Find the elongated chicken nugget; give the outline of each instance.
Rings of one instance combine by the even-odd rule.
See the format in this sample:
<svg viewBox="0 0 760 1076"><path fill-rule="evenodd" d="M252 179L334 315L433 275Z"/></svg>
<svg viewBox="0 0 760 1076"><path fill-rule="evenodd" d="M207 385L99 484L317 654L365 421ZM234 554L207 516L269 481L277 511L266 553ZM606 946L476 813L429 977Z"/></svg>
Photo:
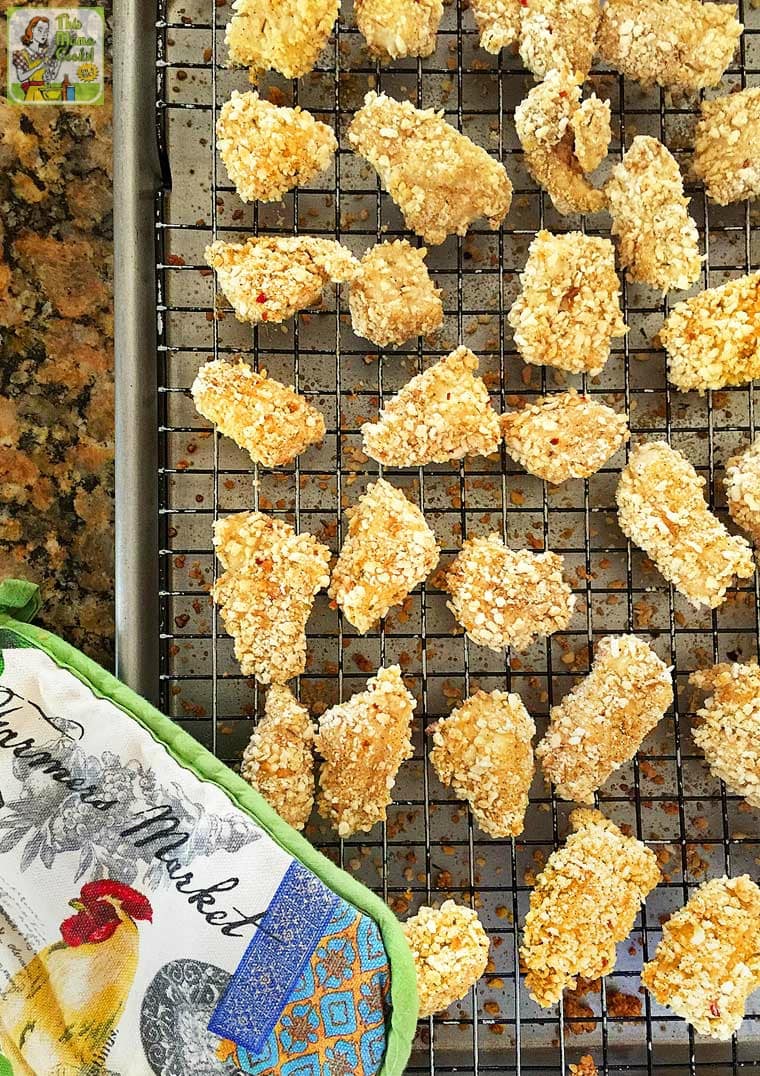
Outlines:
<svg viewBox="0 0 760 1076"><path fill-rule="evenodd" d="M315 747L324 759L319 778L318 810L321 816L334 824L340 837L345 838L355 833L369 831L377 822L386 820L386 811L400 766L413 753L410 735L412 716L416 701L404 685L398 665L380 669L368 682L366 690L353 696L349 701L332 707L321 716Z"/></svg>
<svg viewBox="0 0 760 1076"><path fill-rule="evenodd" d="M760 438L757 438L746 450L728 460L724 482L726 490L728 510L734 521L749 534L755 546L760 546Z"/></svg>
<svg viewBox="0 0 760 1076"><path fill-rule="evenodd" d="M350 284L349 293L349 307L354 332L382 347L392 344L400 345L410 338L420 335L426 336L441 326L443 319L443 308L440 289L435 286L428 273L424 260L426 249L412 247L405 239L378 244L366 251Z"/></svg>
<svg viewBox="0 0 760 1076"><path fill-rule="evenodd" d="M225 40L229 50L229 62L232 67L249 67L251 81L255 81L260 73L269 69L277 70L287 78L296 78L311 72L328 39L339 11L339 0L233 0L233 16L227 26Z"/></svg>
<svg viewBox="0 0 760 1076"><path fill-rule="evenodd" d="M701 103L702 117L696 126L695 141L694 171L703 181L710 198L721 205L760 196L760 87L752 87L742 91Z"/></svg>
<svg viewBox="0 0 760 1076"><path fill-rule="evenodd" d="M643 967L642 982L652 993L659 1004L667 1006L684 1018L700 1033L719 1040L729 1040L744 1018L746 1000L760 985L760 889L746 874L732 879L725 877L706 881L693 893L686 905L667 919L654 958Z"/></svg>
<svg viewBox="0 0 760 1076"><path fill-rule="evenodd" d="M537 78L543 79L551 69L567 67L585 77L591 68L595 47L596 34L601 15L600 0L520 0L521 18L519 51L525 65Z"/></svg>
<svg viewBox="0 0 760 1076"><path fill-rule="evenodd" d="M442 113L432 109L420 110L407 101L401 102L373 91L366 95L364 105L356 114L347 132L351 146L376 169L384 186L401 210L408 228L433 244L442 243L449 234L463 235L474 220L484 216L493 230L497 229L509 210L512 196L512 186L503 165L445 121Z"/></svg>
<svg viewBox="0 0 760 1076"><path fill-rule="evenodd" d="M723 780L730 790L743 796L750 805L760 808L760 669L755 661L745 664L735 662L718 664L711 669L698 671L691 675L689 682L702 691L711 693L697 713L698 722L694 726L692 734L694 741L702 750L712 774Z"/></svg>
<svg viewBox="0 0 760 1076"><path fill-rule="evenodd" d="M575 988L577 977L592 979L609 974L615 966L616 944L629 935L642 902L661 879L655 854L634 838L624 836L617 827L594 809L576 809L570 816L571 833L564 846L550 856L531 893L520 956L527 970L526 985L532 997L543 1007L549 1007L560 999L565 988Z"/></svg>
<svg viewBox="0 0 760 1076"><path fill-rule="evenodd" d="M594 94L584 100L570 118L575 156L583 172L588 174L594 171L606 157L612 136L611 125L611 106L609 101L598 98Z"/></svg>
<svg viewBox="0 0 760 1076"><path fill-rule="evenodd" d="M401 924L414 959L420 1018L425 1018L445 1009L452 1003L464 997L486 970L490 944L476 911L447 899L439 909L423 905L415 915Z"/></svg>
<svg viewBox="0 0 760 1076"><path fill-rule="evenodd" d="M214 586L212 596L219 607L227 632L233 637L235 654L244 675L253 675L262 683L282 683L304 672L306 657L305 627L316 594L329 583L330 551L309 534L298 534L285 522L254 511L234 514L214 523L214 543L216 554L225 570Z"/></svg>
<svg viewBox="0 0 760 1076"><path fill-rule="evenodd" d="M428 56L435 50L437 33L443 11L442 0L355 0L354 9L358 29L365 39L371 53L382 58L396 59L408 56Z"/></svg>
<svg viewBox="0 0 760 1076"><path fill-rule="evenodd" d="M666 579L695 606L704 605L713 608L723 603L735 577L750 578L754 572L753 552L745 539L731 535L707 506L703 492L705 481L683 455L664 442L648 442L633 450L617 487L618 520L623 533L644 551Z"/></svg>
<svg viewBox="0 0 760 1076"><path fill-rule="evenodd" d="M658 724L673 699L672 681L669 669L643 640L631 635L603 638L598 643L591 672L559 704L551 708L549 728L536 749L544 774L562 798L581 803L593 803L594 792L603 785L611 773L633 757L646 735Z"/></svg>

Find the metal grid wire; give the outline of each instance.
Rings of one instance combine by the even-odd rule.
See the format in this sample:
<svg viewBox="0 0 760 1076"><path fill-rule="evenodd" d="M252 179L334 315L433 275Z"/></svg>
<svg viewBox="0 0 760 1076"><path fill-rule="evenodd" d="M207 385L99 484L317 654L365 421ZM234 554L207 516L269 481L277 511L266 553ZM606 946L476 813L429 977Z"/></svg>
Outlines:
<svg viewBox="0 0 760 1076"><path fill-rule="evenodd" d="M279 515L338 549L344 532L343 507L354 502L379 469L361 453L359 426L415 372L462 341L476 352L497 408L573 383L629 412L633 442L665 436L704 473L711 502L723 516L723 463L754 434L757 403L752 388L688 396L669 390L662 355L650 342L670 304L645 287L624 285L623 303L630 331L598 378L572 378L521 364L506 319L530 241L538 228L609 235L609 218L561 218L525 172L512 115L533 82L511 54L493 58L479 48L472 18L461 4L447 7L434 56L382 66L367 59L350 11L345 10L315 73L291 84L272 75L262 83L280 102L300 104L334 127L342 142L331 176L272 205L243 206L217 158L214 130L218 110L233 88L245 89L246 72L224 70L224 26L231 12L221 0L158 0L157 125L171 165L174 188L156 201L158 388L160 400L161 634L162 705L190 732L234 766L260 712L263 693L241 675L206 593L215 573L211 542L212 519L229 511L259 508ZM579 602L568 630L506 659L469 643L458 633L434 576L364 639L319 597L309 627L309 665L297 688L315 713L360 689L379 665L399 661L419 704L415 720L415 758L402 767L387 825L342 843L317 819L306 831L312 841L383 896L400 915L450 896L476 905L492 940L492 960L485 977L464 1001L419 1026L410 1073L563 1073L583 1053L591 1053L602 1073L718 1074L760 1069L760 1012L756 998L738 1035L727 1045L704 1041L640 990L639 969L657 945L662 917L681 905L698 882L725 872L759 874L760 817L710 776L690 737L688 673L727 656L746 660L758 654L758 597L756 581L714 612L692 610L623 537L615 522L614 489L626 453L622 450L598 475L551 490L502 457L386 474L422 506L449 563L465 538L497 529L513 547L550 548L563 554ZM566 833L569 805L557 800L537 776L523 835L516 841L488 839L431 772L424 729L478 687L518 690L542 732L549 709L589 667L593 642L605 633L641 632L675 670L677 702L640 751L598 794L601 810L657 850L666 879L649 900L610 977L551 1012L537 1008L520 983L516 942L533 876ZM424 106L444 107L449 121L504 161L515 186L514 205L499 233L476 228L427 252L431 272L444 291L446 324L433 340L383 355L351 333L343 294L326 294L323 304L282 326L243 326L234 319L202 257L207 242L259 232L332 235L359 253L378 240L409 233L370 168L347 148L344 128L372 86ZM324 412L328 430L324 446L311 448L286 469L259 469L196 415L187 390L199 365L211 356L239 354L305 393ZM589 84L612 101L615 130L611 161L637 132L655 134L687 164L697 100L678 103L596 68ZM714 285L760 265L760 241L748 204L719 209L694 188L692 206L707 257L700 286ZM716 92L760 83L760 12L740 3L745 30L738 59Z"/></svg>

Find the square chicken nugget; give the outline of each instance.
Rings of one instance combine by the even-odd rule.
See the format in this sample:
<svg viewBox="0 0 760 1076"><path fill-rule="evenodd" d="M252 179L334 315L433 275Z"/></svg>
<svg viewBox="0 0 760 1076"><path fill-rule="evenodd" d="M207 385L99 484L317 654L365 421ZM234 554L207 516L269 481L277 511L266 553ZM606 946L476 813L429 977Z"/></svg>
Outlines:
<svg viewBox="0 0 760 1076"><path fill-rule="evenodd" d="M760 196L760 85L701 103L702 116L696 127L694 165L695 174L704 182L709 198L722 205Z"/></svg>

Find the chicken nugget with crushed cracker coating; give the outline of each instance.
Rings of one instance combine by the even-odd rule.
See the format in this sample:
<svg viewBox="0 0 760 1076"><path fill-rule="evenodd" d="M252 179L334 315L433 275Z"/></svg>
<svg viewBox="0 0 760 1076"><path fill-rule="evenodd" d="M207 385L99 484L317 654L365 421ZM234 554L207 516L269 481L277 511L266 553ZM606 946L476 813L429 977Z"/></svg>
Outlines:
<svg viewBox="0 0 760 1076"><path fill-rule="evenodd" d="M593 95L583 101L570 118L570 126L573 132L575 156L583 172L588 174L594 171L606 157L612 136L611 125L611 106L609 100L603 100Z"/></svg>
<svg viewBox="0 0 760 1076"><path fill-rule="evenodd" d="M409 56L427 57L435 50L437 33L443 12L443 0L355 0L354 9L358 29L363 36L371 53L381 58L396 59Z"/></svg>
<svg viewBox="0 0 760 1076"><path fill-rule="evenodd" d="M448 899L437 909L422 905L416 914L401 924L414 960L420 1019L428 1017L447 1008L450 1004L464 997L486 970L490 945L488 937L475 911Z"/></svg>
<svg viewBox="0 0 760 1076"><path fill-rule="evenodd" d="M376 244L364 253L349 288L349 305L353 331L381 347L402 344L414 336L426 336L440 327L443 322L443 307L440 290L430 278L424 259L426 248L414 248L405 239Z"/></svg>
<svg viewBox="0 0 760 1076"><path fill-rule="evenodd" d="M521 17L519 51L525 65L538 79L543 79L553 69L565 67L585 77L590 70L594 54L597 29L601 16L600 0L520 0Z"/></svg>
<svg viewBox="0 0 760 1076"><path fill-rule="evenodd" d="M724 484L726 489L728 510L734 521L749 534L755 546L760 546L760 438L757 438L747 449L727 460Z"/></svg>
<svg viewBox="0 0 760 1076"><path fill-rule="evenodd" d="M709 197L719 205L760 197L760 85L711 100L703 100L701 104L701 118L696 127L695 137L694 172L704 183Z"/></svg>
<svg viewBox="0 0 760 1076"><path fill-rule="evenodd" d="M497 55L503 47L507 47L519 42L522 11L521 0L471 0L470 4L479 32L479 42L482 48L491 53Z"/></svg>
<svg viewBox="0 0 760 1076"><path fill-rule="evenodd" d="M756 662L742 663L720 663L710 669L697 671L690 676L689 682L700 690L711 693L697 712L692 734L694 741L703 751L711 773L722 780L732 792L739 794L753 807L760 807L760 669Z"/></svg>
<svg viewBox="0 0 760 1076"><path fill-rule="evenodd" d="M340 0L234 0L232 17L225 30L225 41L228 47L230 67L249 67L251 82L255 81L262 72L272 69L278 71L287 78L297 78L310 72L327 42L339 12Z"/></svg>

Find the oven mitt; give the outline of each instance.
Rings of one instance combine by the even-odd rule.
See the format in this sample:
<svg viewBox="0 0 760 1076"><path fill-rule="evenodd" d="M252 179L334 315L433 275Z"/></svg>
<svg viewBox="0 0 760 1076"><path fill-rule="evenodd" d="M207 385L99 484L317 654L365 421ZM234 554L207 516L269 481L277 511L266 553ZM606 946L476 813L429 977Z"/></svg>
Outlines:
<svg viewBox="0 0 760 1076"><path fill-rule="evenodd" d="M181 729L88 658L53 634L28 624L40 605L36 586L7 579L0 592L0 1076L215 1076L240 1072L278 1076L399 1076L404 1070L416 1024L417 1004L413 961L397 920L380 899L321 855L275 813L255 791Z"/></svg>

